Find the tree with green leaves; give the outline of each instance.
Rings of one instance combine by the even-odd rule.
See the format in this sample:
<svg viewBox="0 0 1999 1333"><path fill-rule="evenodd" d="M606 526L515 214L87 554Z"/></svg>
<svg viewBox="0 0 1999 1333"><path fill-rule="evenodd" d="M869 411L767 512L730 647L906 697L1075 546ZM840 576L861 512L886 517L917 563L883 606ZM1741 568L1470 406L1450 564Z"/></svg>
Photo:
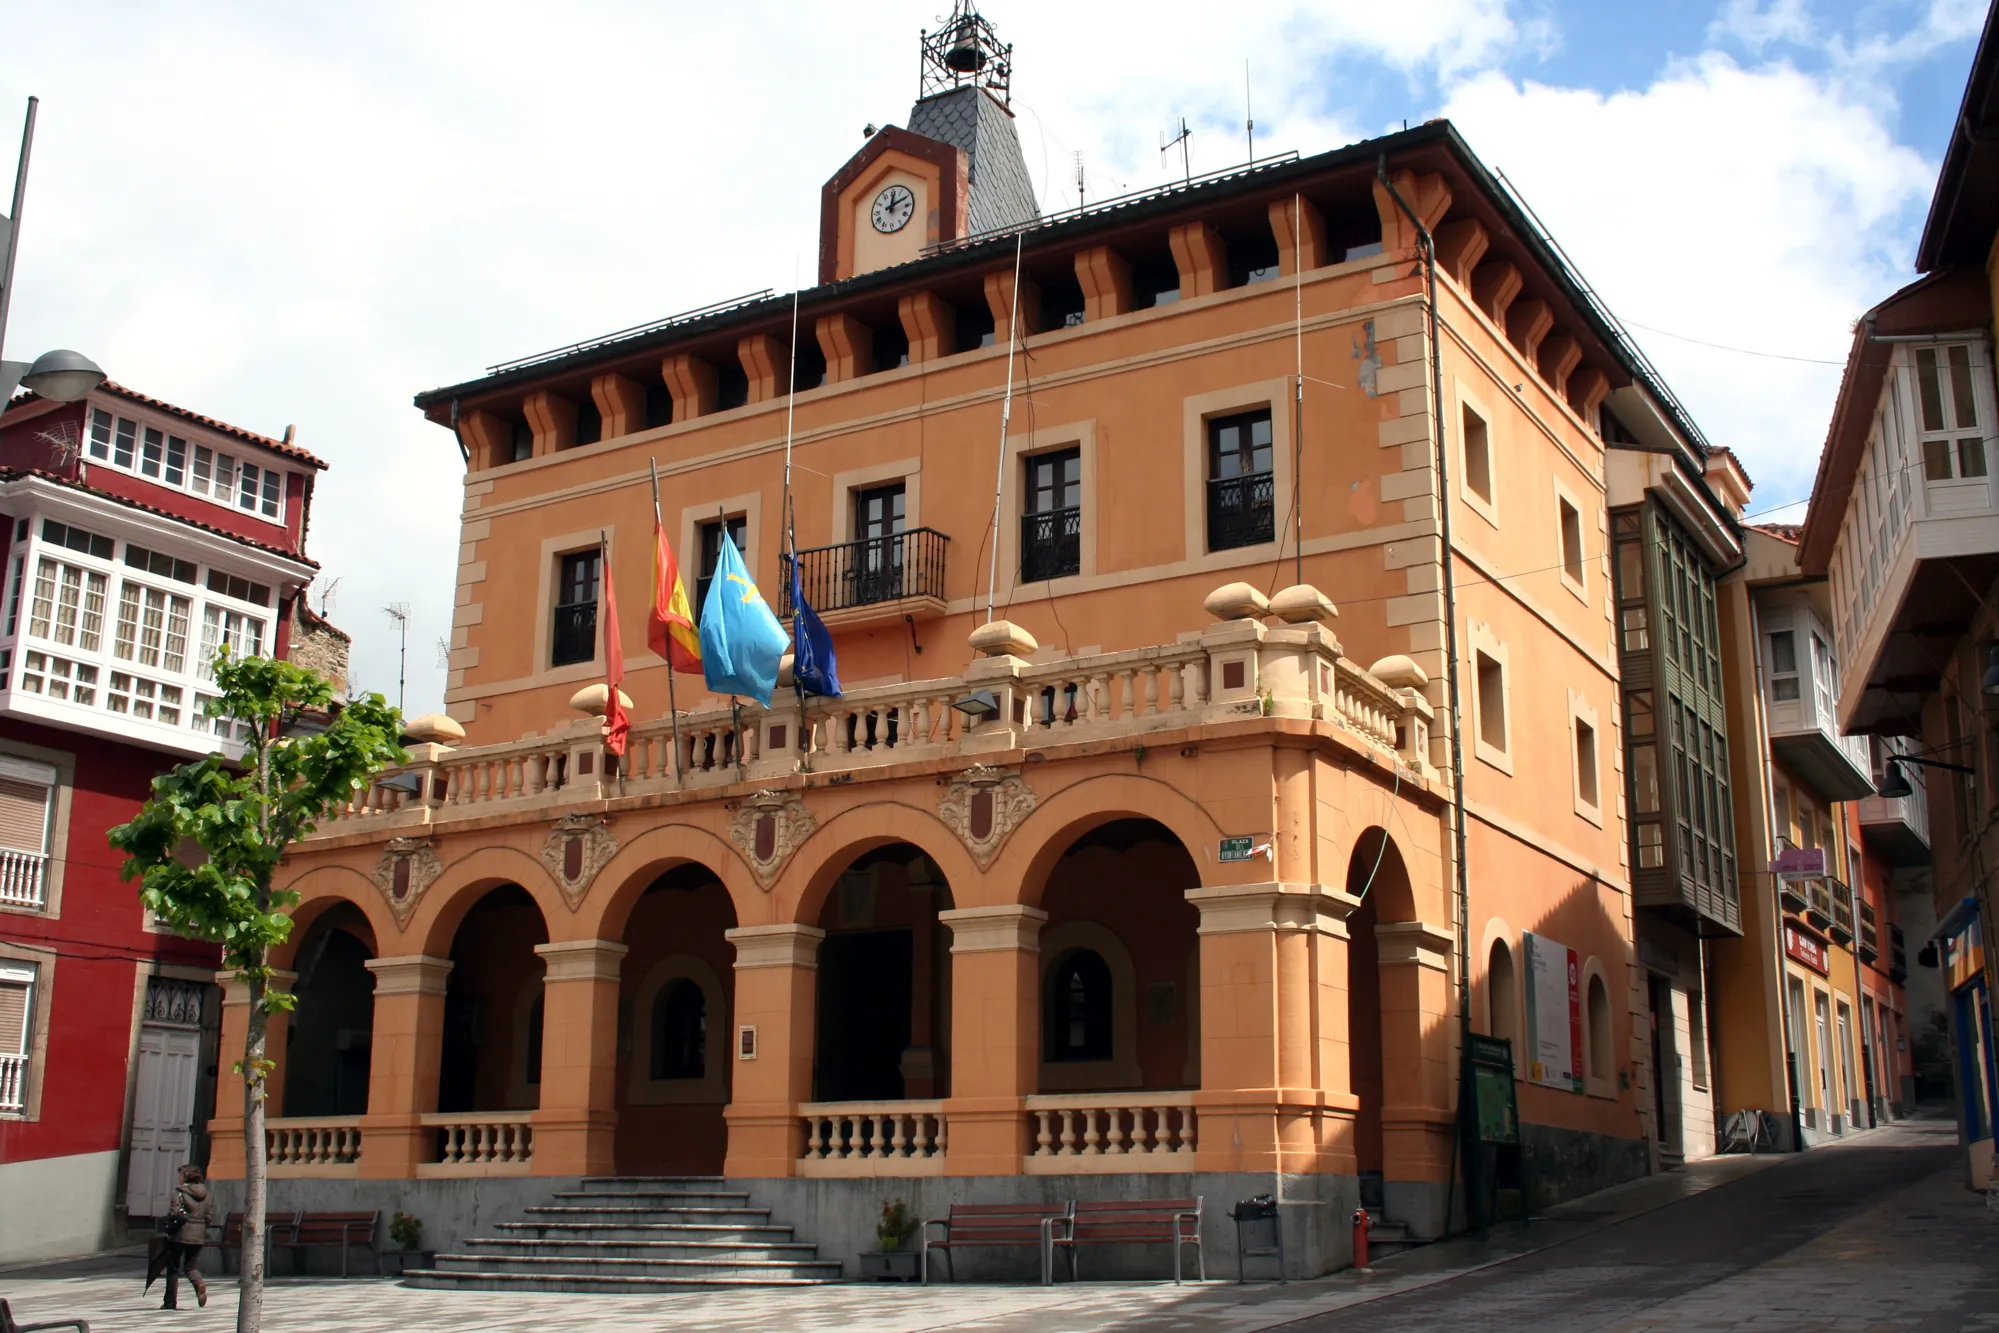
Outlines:
<svg viewBox="0 0 1999 1333"><path fill-rule="evenodd" d="M338 704L328 681L309 669L271 658L231 658L225 649L214 664L218 697L208 705L208 717L233 720L244 743L240 761L216 752L154 778L152 795L135 819L110 831L110 845L128 856L121 875L139 881L141 902L179 934L220 943L225 967L248 988L248 1029L242 1061L235 1066L244 1083L245 1192L238 1333L255 1333L261 1322L266 1208L266 1132L267 1028L270 1015L292 1009L296 997L273 987L269 952L288 938L296 893L274 887L273 878L290 845L311 832L319 820L354 798L384 766L408 759L398 742L403 719L378 693Z"/></svg>

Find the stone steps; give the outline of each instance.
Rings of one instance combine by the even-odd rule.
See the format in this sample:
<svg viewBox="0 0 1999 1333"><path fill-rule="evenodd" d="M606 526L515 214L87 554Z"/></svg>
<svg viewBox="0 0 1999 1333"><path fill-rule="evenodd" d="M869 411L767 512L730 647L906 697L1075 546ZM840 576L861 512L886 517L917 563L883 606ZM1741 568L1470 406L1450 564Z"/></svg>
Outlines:
<svg viewBox="0 0 1999 1333"><path fill-rule="evenodd" d="M523 1220L497 1223L497 1235L467 1239L459 1252L438 1254L433 1267L405 1272L406 1285L434 1289L600 1292L809 1285L837 1281L842 1277L841 1261L818 1259L816 1245L795 1240L792 1226L771 1222L770 1210L753 1207L748 1192L720 1189L713 1178L665 1177L590 1177L578 1189L555 1192L550 1203L525 1209Z"/></svg>

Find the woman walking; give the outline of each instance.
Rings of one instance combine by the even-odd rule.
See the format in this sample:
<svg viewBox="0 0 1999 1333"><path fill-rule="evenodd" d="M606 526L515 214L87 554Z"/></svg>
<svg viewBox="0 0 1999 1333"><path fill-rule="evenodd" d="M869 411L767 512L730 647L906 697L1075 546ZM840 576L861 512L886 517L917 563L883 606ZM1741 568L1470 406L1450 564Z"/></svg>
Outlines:
<svg viewBox="0 0 1999 1333"><path fill-rule="evenodd" d="M201 1167L190 1164L180 1168L179 1179L164 1231L164 1270L166 1285L163 1309L177 1309L177 1288L180 1277L185 1274L192 1286L199 1305L205 1307L208 1296L207 1285L196 1267L199 1252L206 1240L211 1214L211 1203Z"/></svg>

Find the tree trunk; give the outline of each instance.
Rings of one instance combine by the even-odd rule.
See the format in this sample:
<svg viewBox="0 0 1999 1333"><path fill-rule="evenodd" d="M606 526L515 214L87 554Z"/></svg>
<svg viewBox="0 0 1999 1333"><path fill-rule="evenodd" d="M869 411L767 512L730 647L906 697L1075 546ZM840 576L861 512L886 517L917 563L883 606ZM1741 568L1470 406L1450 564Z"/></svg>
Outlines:
<svg viewBox="0 0 1999 1333"><path fill-rule="evenodd" d="M266 984L261 976L252 975L248 982L248 1022L244 1059L245 1083L245 1188L237 1333L259 1333L265 1279L267 1194L266 1089L266 1060L268 1016L264 1007Z"/></svg>

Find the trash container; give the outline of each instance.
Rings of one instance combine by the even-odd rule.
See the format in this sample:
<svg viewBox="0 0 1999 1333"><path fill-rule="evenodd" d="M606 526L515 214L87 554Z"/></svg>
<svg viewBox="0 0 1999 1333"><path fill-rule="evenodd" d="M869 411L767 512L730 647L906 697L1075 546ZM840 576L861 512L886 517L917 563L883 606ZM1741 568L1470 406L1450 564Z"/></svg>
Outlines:
<svg viewBox="0 0 1999 1333"><path fill-rule="evenodd" d="M1286 1282L1279 1208L1272 1195L1261 1195L1238 1203L1230 1215L1236 1225L1239 1284L1246 1281L1245 1265L1248 1258L1274 1258L1277 1263L1277 1280Z"/></svg>

